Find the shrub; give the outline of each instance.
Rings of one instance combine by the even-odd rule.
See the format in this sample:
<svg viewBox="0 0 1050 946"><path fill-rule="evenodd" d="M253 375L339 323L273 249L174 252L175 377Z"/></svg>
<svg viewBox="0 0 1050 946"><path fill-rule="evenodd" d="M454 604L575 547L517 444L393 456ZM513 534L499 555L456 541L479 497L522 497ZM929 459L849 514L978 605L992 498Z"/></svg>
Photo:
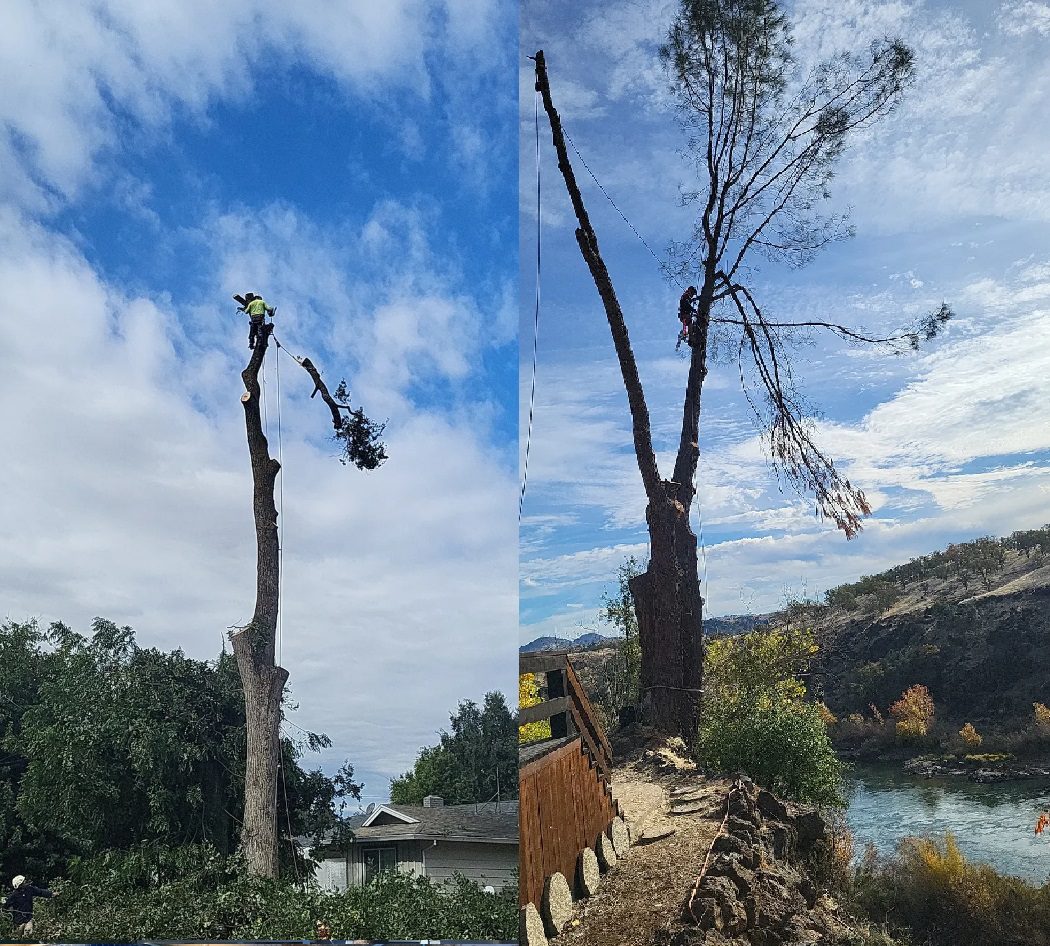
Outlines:
<svg viewBox="0 0 1050 946"><path fill-rule="evenodd" d="M814 704L823 722L829 727L838 723L838 719L826 705L823 701L819 701Z"/></svg>
<svg viewBox="0 0 1050 946"><path fill-rule="evenodd" d="M538 682L532 672L519 675L519 707L524 708L537 705L541 702ZM551 729L550 720L541 720L536 722L526 724L519 727L519 743L531 742L551 737Z"/></svg>
<svg viewBox="0 0 1050 946"><path fill-rule="evenodd" d="M927 736L934 720L935 712L934 703L925 685L917 684L904 691L900 699L890 707L890 714L897 720L895 729L899 739L903 742L919 742Z"/></svg>
<svg viewBox="0 0 1050 946"><path fill-rule="evenodd" d="M517 923L517 890L512 887L493 896L462 876L443 884L398 873L380 873L368 886L335 893L324 891L312 883L299 885L290 879L264 880L248 876L240 858L225 857L206 846L111 853L75 864L68 880L55 882L56 899L39 902L33 934L54 941L107 942L152 939L297 939L314 939L318 920L326 923L335 939L512 939Z"/></svg>
<svg viewBox="0 0 1050 946"><path fill-rule="evenodd" d="M1037 728L1046 731L1050 731L1050 709L1045 704L1038 702L1034 702L1033 707L1034 722Z"/></svg>
<svg viewBox="0 0 1050 946"><path fill-rule="evenodd" d="M844 803L841 792L842 766L835 754L825 724L816 708L810 703L794 702L777 704L728 707L708 713L700 734L701 756L707 763L723 771L742 771L759 783L779 795L820 806L840 806Z"/></svg>
<svg viewBox="0 0 1050 946"><path fill-rule="evenodd" d="M800 678L816 649L810 632L799 630L764 630L709 642L707 653L707 679L705 707L699 734L700 757L708 764L723 771L742 771L772 791L797 800L824 806L838 806L843 803L841 791L842 767L833 750L826 723L818 706L804 701L805 687Z"/></svg>
<svg viewBox="0 0 1050 946"><path fill-rule="evenodd" d="M1050 946L1050 883L1037 887L1018 878L1001 875L988 865L968 862L963 855L951 833L942 841L925 838L905 839L894 857L884 860L868 859L857 873L854 899L869 917L912 932L918 941L945 946Z"/></svg>

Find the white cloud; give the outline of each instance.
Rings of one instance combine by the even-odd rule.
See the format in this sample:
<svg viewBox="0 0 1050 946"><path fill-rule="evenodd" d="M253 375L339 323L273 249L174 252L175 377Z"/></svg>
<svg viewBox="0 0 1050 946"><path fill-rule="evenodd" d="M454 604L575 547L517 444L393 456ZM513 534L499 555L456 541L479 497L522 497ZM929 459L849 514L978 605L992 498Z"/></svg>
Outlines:
<svg viewBox="0 0 1050 946"><path fill-rule="evenodd" d="M0 83L5 91L0 107L0 152L8 169L0 196L45 207L51 195L74 196L96 175L96 159L136 138L140 144L163 140L175 115L189 115L205 121L208 108L216 99L242 100L253 88L254 70L281 68L300 61L366 98L383 99L400 89L429 100L435 83L427 59L441 51L459 51L492 36L506 5L494 0L451 0L436 4L415 0L392 0L382 3L251 0L230 0L219 5L208 0L103 0L92 4L63 0L40 4L27 0L10 0L0 8ZM492 54L459 63L467 83L492 66Z"/></svg>
<svg viewBox="0 0 1050 946"><path fill-rule="evenodd" d="M214 657L228 625L244 622L254 603L254 539L239 376L246 350L242 321L210 307L216 292L172 302L127 295L101 279L72 244L7 209L0 214L0 280L6 288L0 351L0 413L5 419L5 487L0 504L0 577L10 618L61 619L83 631L95 614L135 626L141 643ZM367 394L390 408L388 464L369 474L339 465L327 440L328 412L309 398L310 380L288 359L282 365L283 498L285 554L283 654L301 711L292 718L306 729L326 731L369 779L368 792L383 794L386 777L406 769L460 700L496 688L512 694L513 632L517 609L513 471L481 427L463 422L456 412L414 403L404 396L401 375L373 376ZM375 302L354 315L361 350L339 347L337 332L313 354L329 375L347 366L352 390L387 311L381 277L337 278L332 246L318 246L294 215L278 209L263 217L285 239L267 242L279 264L269 274L290 304L282 326L305 344L343 311L312 309L324 297L353 305L352 292L375 288ZM252 254L235 249L215 261L217 283L261 278ZM460 303L434 289L423 313L454 313ZM271 359L267 389L271 443L276 450L276 388ZM455 382L462 365L438 359L420 370ZM221 216L209 234L222 232Z"/></svg>

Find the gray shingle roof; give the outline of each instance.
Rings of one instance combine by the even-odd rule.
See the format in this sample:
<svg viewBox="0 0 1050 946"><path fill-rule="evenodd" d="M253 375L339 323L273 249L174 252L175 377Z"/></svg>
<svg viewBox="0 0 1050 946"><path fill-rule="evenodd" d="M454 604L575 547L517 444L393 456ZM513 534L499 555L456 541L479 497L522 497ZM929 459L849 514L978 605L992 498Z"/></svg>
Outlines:
<svg viewBox="0 0 1050 946"><path fill-rule="evenodd" d="M416 824L390 820L385 823L362 827L367 815L356 815L348 819L349 825L359 843L419 839L456 839L517 844L519 833L517 799L507 801L465 805L432 807L392 804L384 806L416 820Z"/></svg>

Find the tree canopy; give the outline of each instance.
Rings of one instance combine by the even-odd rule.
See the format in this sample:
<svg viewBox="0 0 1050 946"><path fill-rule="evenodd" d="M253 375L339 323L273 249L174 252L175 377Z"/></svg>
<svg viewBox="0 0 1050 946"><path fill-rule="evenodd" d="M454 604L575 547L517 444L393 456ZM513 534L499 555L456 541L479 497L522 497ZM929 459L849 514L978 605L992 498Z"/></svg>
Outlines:
<svg viewBox="0 0 1050 946"><path fill-rule="evenodd" d="M225 854L236 849L243 802L244 708L234 657L225 653L214 661L194 660L178 650L167 652L138 646L132 629L96 618L87 637L58 622L43 631L33 622L0 625L0 874L22 873L42 882L77 858L149 844L163 848L204 843ZM348 763L335 778L300 767L302 752L331 744L324 735L307 734L301 744L284 737L281 745L287 795L279 797L281 835L320 833L335 826L339 801L361 794ZM290 858L290 845L283 845L282 856Z"/></svg>
<svg viewBox="0 0 1050 946"><path fill-rule="evenodd" d="M461 702L456 713L450 716L451 731L441 730L439 744L421 748L413 769L391 782L390 796L393 803L420 804L426 795L440 795L447 804L467 804L505 798L516 798L518 789L518 725L501 692L488 692L481 707L469 700Z"/></svg>

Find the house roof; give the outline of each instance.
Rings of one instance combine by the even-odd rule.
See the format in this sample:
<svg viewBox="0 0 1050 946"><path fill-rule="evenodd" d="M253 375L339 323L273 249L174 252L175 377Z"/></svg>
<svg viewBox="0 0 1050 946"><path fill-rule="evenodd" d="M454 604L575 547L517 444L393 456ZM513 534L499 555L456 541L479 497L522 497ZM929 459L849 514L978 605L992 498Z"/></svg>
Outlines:
<svg viewBox="0 0 1050 946"><path fill-rule="evenodd" d="M509 801L433 807L393 804L378 806L368 815L356 815L347 820L357 843L369 843L404 840L456 840L517 845L519 833L517 799Z"/></svg>

